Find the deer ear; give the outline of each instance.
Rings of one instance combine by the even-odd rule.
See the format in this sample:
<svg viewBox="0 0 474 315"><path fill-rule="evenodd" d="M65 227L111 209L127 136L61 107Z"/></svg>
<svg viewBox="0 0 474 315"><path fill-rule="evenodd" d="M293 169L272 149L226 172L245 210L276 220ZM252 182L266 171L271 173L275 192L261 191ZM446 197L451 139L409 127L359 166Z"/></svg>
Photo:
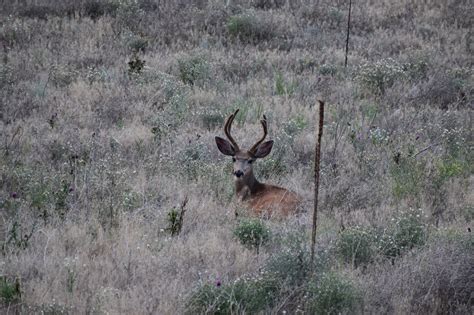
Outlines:
<svg viewBox="0 0 474 315"><path fill-rule="evenodd" d="M234 156L236 152L235 151L234 147L226 140L222 138L216 136L215 139L217 146L220 152L225 155Z"/></svg>
<svg viewBox="0 0 474 315"><path fill-rule="evenodd" d="M258 146L256 153L254 154L255 158L263 158L265 157L271 152L273 144L273 140L271 140L266 142L265 142Z"/></svg>

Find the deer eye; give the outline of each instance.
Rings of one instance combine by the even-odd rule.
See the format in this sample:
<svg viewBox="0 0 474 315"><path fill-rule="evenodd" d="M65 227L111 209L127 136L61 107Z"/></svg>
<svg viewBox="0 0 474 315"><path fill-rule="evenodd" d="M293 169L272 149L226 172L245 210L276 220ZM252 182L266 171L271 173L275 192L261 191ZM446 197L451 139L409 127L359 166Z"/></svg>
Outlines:
<svg viewBox="0 0 474 315"><path fill-rule="evenodd" d="M236 162L236 158L234 156L232 159L233 162Z"/></svg>
<svg viewBox="0 0 474 315"><path fill-rule="evenodd" d="M253 160L248 160L248 163L251 164L255 161Z"/></svg>

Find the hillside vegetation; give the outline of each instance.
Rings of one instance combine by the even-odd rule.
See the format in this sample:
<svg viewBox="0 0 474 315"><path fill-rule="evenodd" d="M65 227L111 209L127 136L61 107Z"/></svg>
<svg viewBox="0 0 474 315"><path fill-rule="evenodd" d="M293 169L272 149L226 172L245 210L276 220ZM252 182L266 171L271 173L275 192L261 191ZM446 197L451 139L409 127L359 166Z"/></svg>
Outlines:
<svg viewBox="0 0 474 315"><path fill-rule="evenodd" d="M20 0L0 1L0 313L77 314L285 314L398 314L472 314L474 302L474 252L473 137L473 7L469 0L393 1L353 0L348 65L344 68L348 1L310 0L201 0L197 1L167 0ZM299 194L304 199L302 212L285 220L263 220L249 217L245 208L233 198L232 161L217 151L214 136L223 136L224 119L237 108L241 108L231 131L242 147L250 147L261 134L260 117L267 115L270 138L276 141L271 155L255 163L256 175L262 181L283 186ZM309 251L314 180L314 151L317 127L318 98L326 102L321 168L320 209L315 266L310 266Z"/></svg>

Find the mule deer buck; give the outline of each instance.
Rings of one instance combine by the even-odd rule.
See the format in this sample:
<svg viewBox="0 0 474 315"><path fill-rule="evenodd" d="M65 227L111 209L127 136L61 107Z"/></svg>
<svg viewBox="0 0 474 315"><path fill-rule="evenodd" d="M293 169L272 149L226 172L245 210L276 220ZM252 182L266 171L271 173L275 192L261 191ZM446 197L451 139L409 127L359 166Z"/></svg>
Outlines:
<svg viewBox="0 0 474 315"><path fill-rule="evenodd" d="M273 144L273 140L263 142L267 135L267 122L265 114L260 122L263 128L263 136L248 150L241 150L231 135L231 126L239 110L238 108L233 114L228 117L225 123L224 130L225 134L229 141L217 136L215 138L217 146L220 152L228 156L232 156L233 162L233 172L236 194L238 198L247 204L255 216L286 216L296 211L300 201L299 197L294 193L283 188L267 184L261 183L255 178L253 171L253 163L258 159L266 157L271 151Z"/></svg>

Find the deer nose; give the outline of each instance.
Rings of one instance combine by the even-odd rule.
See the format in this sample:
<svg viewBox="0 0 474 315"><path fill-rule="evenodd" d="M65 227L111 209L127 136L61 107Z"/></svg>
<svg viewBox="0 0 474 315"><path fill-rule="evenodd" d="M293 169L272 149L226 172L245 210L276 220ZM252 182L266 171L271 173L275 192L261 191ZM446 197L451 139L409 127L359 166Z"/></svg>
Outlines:
<svg viewBox="0 0 474 315"><path fill-rule="evenodd" d="M235 170L234 175L237 176L239 178L245 174L240 170L236 171Z"/></svg>

